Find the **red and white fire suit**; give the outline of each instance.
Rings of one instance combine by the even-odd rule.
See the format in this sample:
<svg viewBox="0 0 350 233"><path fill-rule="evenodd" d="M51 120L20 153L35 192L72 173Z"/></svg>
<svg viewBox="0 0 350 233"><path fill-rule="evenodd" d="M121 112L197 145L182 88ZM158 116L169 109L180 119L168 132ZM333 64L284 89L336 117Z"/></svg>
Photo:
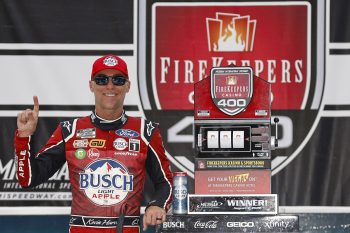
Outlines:
<svg viewBox="0 0 350 233"><path fill-rule="evenodd" d="M172 186L172 175L169 162L166 156L158 124L146 120L142 118L130 117L124 114L117 121L106 121L92 113L91 116L76 119L60 123L46 145L35 156L30 149L30 137L26 138L15 136L15 147L17 163L17 176L22 187L34 187L48 180L67 160L69 171L70 181L72 185L72 200L70 226L70 233L91 232L116 232L116 227L123 223L123 232L139 232L140 218L140 207L143 195L143 189L147 172L152 180L156 191L150 205L156 205L167 210L171 202Z"/></svg>

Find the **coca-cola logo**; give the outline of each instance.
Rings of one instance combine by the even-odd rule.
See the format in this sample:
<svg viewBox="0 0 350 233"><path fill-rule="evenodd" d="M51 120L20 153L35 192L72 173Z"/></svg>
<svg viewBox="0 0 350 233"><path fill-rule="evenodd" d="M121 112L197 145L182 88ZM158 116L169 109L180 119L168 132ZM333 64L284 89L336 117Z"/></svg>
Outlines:
<svg viewBox="0 0 350 233"><path fill-rule="evenodd" d="M209 221L205 221L203 222L199 220L194 223L194 228L209 229L216 229L217 227L218 221L212 221L214 220Z"/></svg>

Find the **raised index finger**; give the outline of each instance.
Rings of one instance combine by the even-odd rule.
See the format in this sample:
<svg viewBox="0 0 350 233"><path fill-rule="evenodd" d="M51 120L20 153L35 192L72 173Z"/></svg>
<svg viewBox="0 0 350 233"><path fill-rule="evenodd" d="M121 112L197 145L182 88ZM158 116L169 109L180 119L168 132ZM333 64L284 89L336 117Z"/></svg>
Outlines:
<svg viewBox="0 0 350 233"><path fill-rule="evenodd" d="M38 97L37 96L33 96L34 106L33 111L37 113L39 112L39 104Z"/></svg>

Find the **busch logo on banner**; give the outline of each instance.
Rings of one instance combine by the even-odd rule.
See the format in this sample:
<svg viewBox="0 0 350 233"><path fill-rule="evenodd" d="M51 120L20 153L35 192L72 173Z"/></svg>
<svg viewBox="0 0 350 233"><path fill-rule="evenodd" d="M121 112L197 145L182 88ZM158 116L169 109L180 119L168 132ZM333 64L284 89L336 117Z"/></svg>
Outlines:
<svg viewBox="0 0 350 233"><path fill-rule="evenodd" d="M233 67L225 67L221 68L213 68L211 71L211 96L214 103L221 111L229 115L235 115L239 113L245 109L248 105L252 97L253 89L253 80L252 69L248 67L241 68Z"/></svg>
<svg viewBox="0 0 350 233"><path fill-rule="evenodd" d="M116 161L111 159L104 159L102 160L98 160L93 162L86 167L84 172L80 173L80 180L79 178L80 189L84 190L87 197L94 203L98 205L113 205L117 204L121 202L125 199L129 192L133 190L133 175L130 175L127 169L123 165Z"/></svg>

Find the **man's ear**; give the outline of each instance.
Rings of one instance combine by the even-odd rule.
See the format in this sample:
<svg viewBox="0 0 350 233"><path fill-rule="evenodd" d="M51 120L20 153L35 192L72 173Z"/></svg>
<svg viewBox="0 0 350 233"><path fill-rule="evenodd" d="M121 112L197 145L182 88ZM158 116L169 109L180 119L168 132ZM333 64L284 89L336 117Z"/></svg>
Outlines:
<svg viewBox="0 0 350 233"><path fill-rule="evenodd" d="M90 79L89 83L90 91L93 92L94 92L92 81Z"/></svg>
<svg viewBox="0 0 350 233"><path fill-rule="evenodd" d="M131 82L129 81L126 83L127 87L127 92L129 92L131 86Z"/></svg>

